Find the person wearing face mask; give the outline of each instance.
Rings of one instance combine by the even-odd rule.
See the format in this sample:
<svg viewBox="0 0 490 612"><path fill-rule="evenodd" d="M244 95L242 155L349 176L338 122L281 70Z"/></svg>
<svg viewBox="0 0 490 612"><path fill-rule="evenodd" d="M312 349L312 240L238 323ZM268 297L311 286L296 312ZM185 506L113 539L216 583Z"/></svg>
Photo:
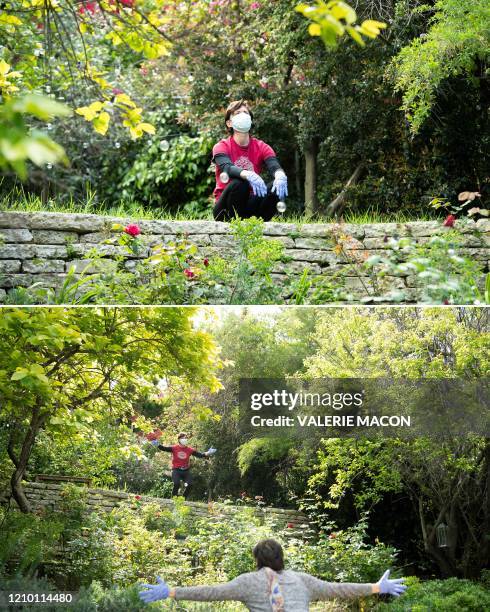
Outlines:
<svg viewBox="0 0 490 612"><path fill-rule="evenodd" d="M192 484L192 477L190 471L190 457L195 456L199 458L210 458L217 450L211 447L206 452L202 453L193 448L188 445L188 437L186 433L182 432L178 436L178 444L170 446L164 446L159 444L158 440L153 440L149 442L160 450L172 453L172 475L173 489L172 496L177 496L182 482L184 482L184 498L187 498Z"/></svg>
<svg viewBox="0 0 490 612"><path fill-rule="evenodd" d="M378 594L389 595L397 597L403 594L407 587L404 583L405 578L389 579L390 570L386 570L377 583L363 583L329 582L317 578L307 573L285 569L282 546L275 540L267 539L259 542L253 550L257 570L245 573L226 583L207 586L203 585L171 588L161 577L157 577L158 585L142 584L147 590L139 592L140 599L146 603L168 599L208 602L213 601L238 601L243 603L250 612L308 612L311 602L335 599L353 599Z"/></svg>
<svg viewBox="0 0 490 612"><path fill-rule="evenodd" d="M278 201L283 200L288 195L287 178L272 148L264 142L250 135L253 118L253 114L245 100L239 100L231 103L225 111L225 124L231 135L227 138L220 141L213 147L212 158L216 168L215 205L213 211L214 219L220 221L227 221L237 216L241 218L258 217L268 221L275 215ZM265 183L260 174L264 165L273 180L269 185Z"/></svg>

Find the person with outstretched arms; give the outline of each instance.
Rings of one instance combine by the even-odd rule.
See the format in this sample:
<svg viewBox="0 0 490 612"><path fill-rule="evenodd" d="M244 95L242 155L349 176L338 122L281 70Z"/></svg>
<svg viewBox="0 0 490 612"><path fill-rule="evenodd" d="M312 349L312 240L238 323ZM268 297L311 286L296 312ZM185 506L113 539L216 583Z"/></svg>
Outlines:
<svg viewBox="0 0 490 612"><path fill-rule="evenodd" d="M177 496L182 482L184 483L184 498L187 498L192 484L192 476L190 470L190 457L193 456L200 458L208 458L216 452L216 449L212 448L203 453L196 450L188 445L188 435L182 431L178 436L178 443L171 446L167 446L161 445L157 439L151 440L150 443L162 451L172 453L172 475L173 489L172 496Z"/></svg>
<svg viewBox="0 0 490 612"><path fill-rule="evenodd" d="M277 210L277 204L288 195L287 177L270 145L250 135L253 121L253 114L246 100L239 100L231 103L227 108L225 114L225 124L230 134L228 138L220 140L213 148L212 160L216 167L216 186L214 191L215 203L213 214L216 221L227 221L237 216L241 218L257 217L267 221L273 217ZM272 180L267 186L260 174L265 166Z"/></svg>
<svg viewBox="0 0 490 612"><path fill-rule="evenodd" d="M405 591L404 578L389 579L390 570L386 571L377 583L337 583L327 582L305 573L284 569L283 551L281 545L272 538L258 542L253 551L257 567L256 571L242 574L230 582L209 586L202 585L170 588L161 577L157 577L158 585L142 584L148 589L138 593L143 602L149 603L162 599L173 598L177 600L208 601L238 601L243 603L250 612L308 612L310 602L334 599L350 599L377 594L401 595Z"/></svg>

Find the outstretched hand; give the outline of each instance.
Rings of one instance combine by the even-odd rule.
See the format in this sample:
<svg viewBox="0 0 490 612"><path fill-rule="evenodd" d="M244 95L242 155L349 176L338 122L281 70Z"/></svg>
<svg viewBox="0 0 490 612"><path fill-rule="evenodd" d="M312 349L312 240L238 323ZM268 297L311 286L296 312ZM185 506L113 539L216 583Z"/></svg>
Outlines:
<svg viewBox="0 0 490 612"><path fill-rule="evenodd" d="M149 441L151 445L156 446L159 444L159 441L157 439Z"/></svg>
<svg viewBox="0 0 490 612"><path fill-rule="evenodd" d="M142 601L146 603L149 603L168 598L169 596L170 590L168 586L163 579L159 576L157 576L158 585L144 584L140 585L147 588L148 590L139 592L139 596Z"/></svg>
<svg viewBox="0 0 490 612"><path fill-rule="evenodd" d="M386 571L378 582L379 590L379 594L388 594L397 597L404 593L407 587L404 583L405 578L393 579L389 579L390 570L386 570Z"/></svg>
<svg viewBox="0 0 490 612"><path fill-rule="evenodd" d="M211 456L215 454L217 450L216 448L210 447L206 453L207 456Z"/></svg>

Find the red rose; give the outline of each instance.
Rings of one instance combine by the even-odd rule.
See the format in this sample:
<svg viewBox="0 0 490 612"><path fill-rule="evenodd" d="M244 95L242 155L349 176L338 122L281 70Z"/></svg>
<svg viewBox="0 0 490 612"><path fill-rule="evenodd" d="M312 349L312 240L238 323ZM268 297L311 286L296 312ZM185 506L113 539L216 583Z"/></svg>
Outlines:
<svg viewBox="0 0 490 612"><path fill-rule="evenodd" d="M294 524L289 522L288 524L287 522L287 528L292 529L290 528L294 528Z"/></svg>
<svg viewBox="0 0 490 612"><path fill-rule="evenodd" d="M124 228L124 232L129 235L133 237L134 237L138 236L141 232L141 231L138 225L134 224L130 224Z"/></svg>
<svg viewBox="0 0 490 612"><path fill-rule="evenodd" d="M141 496L140 495L136 495L135 498L136 500L140 500L141 498Z"/></svg>
<svg viewBox="0 0 490 612"><path fill-rule="evenodd" d="M448 215L443 223L444 226L449 227L453 227L455 223L456 219L457 218L453 215L452 214Z"/></svg>
<svg viewBox="0 0 490 612"><path fill-rule="evenodd" d="M134 4L134 0L120 0L121 4L122 4L128 7L132 7Z"/></svg>
<svg viewBox="0 0 490 612"><path fill-rule="evenodd" d="M190 279L194 277L195 275L195 274L191 269L187 268L185 269L184 270L184 274Z"/></svg>
<svg viewBox="0 0 490 612"><path fill-rule="evenodd" d="M203 261L203 263L205 267L209 266L209 259L207 258L206 257Z"/></svg>

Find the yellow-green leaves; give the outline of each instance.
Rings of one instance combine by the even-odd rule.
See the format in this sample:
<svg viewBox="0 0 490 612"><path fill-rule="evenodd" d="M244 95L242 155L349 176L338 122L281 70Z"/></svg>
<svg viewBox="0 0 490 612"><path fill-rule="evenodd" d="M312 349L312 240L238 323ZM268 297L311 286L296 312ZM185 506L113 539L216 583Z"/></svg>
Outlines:
<svg viewBox="0 0 490 612"><path fill-rule="evenodd" d="M39 364L34 364L27 368L17 368L11 377L11 381L23 381L27 384L32 384L32 379L35 379L35 381L40 382L44 384L49 384L49 379L46 377L44 368Z"/></svg>
<svg viewBox="0 0 490 612"><path fill-rule="evenodd" d="M106 111L102 111L98 116L94 118L93 123L95 131L103 135L105 135L108 129L110 119L110 115Z"/></svg>
<svg viewBox="0 0 490 612"><path fill-rule="evenodd" d="M366 20L360 25L354 25L357 18L355 10L348 4L339 0L333 0L327 3L320 0L313 5L299 4L294 9L313 22L309 26L308 31L311 36L319 36L327 47L336 47L338 38L342 37L345 33L349 34L359 45L364 46L363 35L369 38L373 39L377 37L382 29L386 27L386 24L375 20Z"/></svg>
<svg viewBox="0 0 490 612"><path fill-rule="evenodd" d="M12 101L12 107L14 111L24 114L30 114L41 120L45 121L55 117L68 116L73 112L67 106L48 97L35 94L29 94Z"/></svg>
<svg viewBox="0 0 490 612"><path fill-rule="evenodd" d="M125 12L125 21L118 20L113 22L113 29L104 37L111 41L114 46L126 45L137 53L142 53L148 59L155 59L169 54L172 46L171 42L158 34L158 28L168 21L165 17L161 15L162 11L155 11L148 13L144 20L140 13L129 8Z"/></svg>
<svg viewBox="0 0 490 612"><path fill-rule="evenodd" d="M68 115L71 111L65 106L49 98L34 94L30 94L20 98L10 98L0 108L0 167L5 168L11 167L24 180L27 174L26 161L29 160L39 166L50 163L54 164L59 162L68 163L64 149L45 134L39 130L32 130L25 124L24 115L31 115L41 120L45 120L58 116Z"/></svg>
<svg viewBox="0 0 490 612"><path fill-rule="evenodd" d="M16 30L16 26L20 26L23 23L21 19L14 15L8 14L4 12L0 12L0 28L7 32L13 32Z"/></svg>
<svg viewBox="0 0 490 612"><path fill-rule="evenodd" d="M11 82L11 79L17 79L22 76L20 72L10 71L10 65L2 59L0 62L0 88L3 95L16 92L19 88Z"/></svg>
<svg viewBox="0 0 490 612"><path fill-rule="evenodd" d="M75 112L81 115L88 121L93 121L97 117L99 112L103 109L104 103L99 101L96 101L88 106L82 107L77 108Z"/></svg>
<svg viewBox="0 0 490 612"><path fill-rule="evenodd" d="M134 140L140 137L144 134L142 133L155 134L155 129L153 125L141 120L142 108L137 107L128 95L124 93L120 93L114 96L114 102L108 100L102 101L96 101L87 106L81 107L76 109L76 113L80 115L93 124L95 131L103 135L107 133L110 121L110 113L107 111L114 108L118 110L123 121L123 125L128 128L131 136Z"/></svg>
<svg viewBox="0 0 490 612"><path fill-rule="evenodd" d="M110 122L110 115L104 108L110 104L108 101L100 102L102 101L96 101L88 106L77 108L75 112L80 115L93 124L94 130L102 135L106 135Z"/></svg>
<svg viewBox="0 0 490 612"><path fill-rule="evenodd" d="M374 20L366 20L362 22L361 26L359 26L358 31L372 39L376 38L380 33L381 29L383 29L387 27L385 23Z"/></svg>

